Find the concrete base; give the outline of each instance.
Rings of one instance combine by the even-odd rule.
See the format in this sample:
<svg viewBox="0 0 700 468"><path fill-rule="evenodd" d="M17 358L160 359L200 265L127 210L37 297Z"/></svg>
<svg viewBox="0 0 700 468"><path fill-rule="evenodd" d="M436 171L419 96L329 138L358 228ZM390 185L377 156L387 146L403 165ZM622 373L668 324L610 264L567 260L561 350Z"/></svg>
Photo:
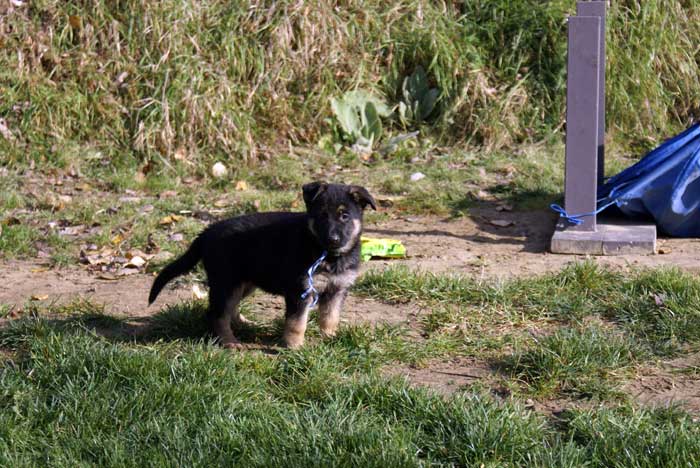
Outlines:
<svg viewBox="0 0 700 468"><path fill-rule="evenodd" d="M654 254L656 250L656 226L652 223L632 222L628 220L614 219L598 219L596 232L576 231L572 230L570 226L565 226L563 221L558 222L552 239L550 249L552 253L571 254L606 255L645 254Z"/></svg>

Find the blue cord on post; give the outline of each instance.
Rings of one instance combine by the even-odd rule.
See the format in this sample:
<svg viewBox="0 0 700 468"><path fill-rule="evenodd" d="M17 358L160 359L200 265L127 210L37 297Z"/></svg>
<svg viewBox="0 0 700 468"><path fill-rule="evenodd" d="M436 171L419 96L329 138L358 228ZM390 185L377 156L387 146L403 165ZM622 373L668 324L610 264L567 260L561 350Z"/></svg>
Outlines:
<svg viewBox="0 0 700 468"><path fill-rule="evenodd" d="M559 213L560 217L563 218L568 222L574 225L579 225L583 223L583 221L581 218L589 216L597 215L608 207L618 203L618 200L614 199L613 200L603 205L596 210L592 212L579 214L569 214L564 208L557 204L551 204L550 207L553 211Z"/></svg>

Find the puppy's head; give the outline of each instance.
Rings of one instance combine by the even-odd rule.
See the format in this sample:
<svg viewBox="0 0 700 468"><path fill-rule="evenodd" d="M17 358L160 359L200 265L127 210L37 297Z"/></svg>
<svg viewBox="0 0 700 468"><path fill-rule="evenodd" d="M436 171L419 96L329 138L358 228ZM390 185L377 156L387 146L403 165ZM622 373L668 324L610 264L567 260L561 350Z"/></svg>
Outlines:
<svg viewBox="0 0 700 468"><path fill-rule="evenodd" d="M376 204L373 198L365 188L359 186L313 182L303 186L303 195L309 217L309 228L324 249L332 255L341 255L352 250L359 241L362 230L362 219L363 211L368 205L376 211Z"/></svg>

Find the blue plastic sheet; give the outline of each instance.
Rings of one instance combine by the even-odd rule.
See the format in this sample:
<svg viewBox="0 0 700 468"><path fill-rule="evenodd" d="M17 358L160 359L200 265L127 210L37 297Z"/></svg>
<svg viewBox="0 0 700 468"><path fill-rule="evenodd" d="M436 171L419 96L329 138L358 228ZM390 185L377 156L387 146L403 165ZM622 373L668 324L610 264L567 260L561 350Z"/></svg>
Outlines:
<svg viewBox="0 0 700 468"><path fill-rule="evenodd" d="M700 124L695 124L684 132L668 140L645 156L640 161L616 175L608 179L598 192L598 213L611 206L617 206L622 213L631 218L653 219L660 231L671 236L682 237L700 237L700 167ZM581 216L586 216L591 214L575 215L568 214L558 207L552 206L571 222L578 223Z"/></svg>

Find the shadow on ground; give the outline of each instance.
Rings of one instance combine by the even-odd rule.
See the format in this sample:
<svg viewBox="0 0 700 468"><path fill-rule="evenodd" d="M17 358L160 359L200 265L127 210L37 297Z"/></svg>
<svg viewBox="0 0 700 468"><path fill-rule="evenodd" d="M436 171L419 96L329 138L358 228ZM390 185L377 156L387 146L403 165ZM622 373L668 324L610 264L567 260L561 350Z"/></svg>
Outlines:
<svg viewBox="0 0 700 468"><path fill-rule="evenodd" d="M503 202L480 202L469 209L464 216L474 226L463 234L451 229L430 229L426 230L421 227L414 230L404 228L398 229L372 227L367 230L375 234L392 237L411 236L437 236L448 237L471 243L498 245L520 246L519 251L530 253L543 253L549 251L549 241L555 227L557 215L547 209L541 209L529 211L520 211L510 210L511 205ZM458 217L449 217L442 222L454 224Z"/></svg>
<svg viewBox="0 0 700 468"><path fill-rule="evenodd" d="M152 316L134 317L119 317L106 314L97 307L81 313L62 316L58 315L49 316L33 313L28 316L5 322L0 327L0 347L16 348L18 344L39 333L43 334L51 331L61 333L82 330L90 332L113 343L148 344L163 342L186 341L196 343L216 343L215 337L208 330L204 317L206 304L194 301L168 306ZM282 319L266 323L251 323L242 325L235 330L236 335L246 348L259 350L271 354L277 354L281 350L283 323Z"/></svg>

